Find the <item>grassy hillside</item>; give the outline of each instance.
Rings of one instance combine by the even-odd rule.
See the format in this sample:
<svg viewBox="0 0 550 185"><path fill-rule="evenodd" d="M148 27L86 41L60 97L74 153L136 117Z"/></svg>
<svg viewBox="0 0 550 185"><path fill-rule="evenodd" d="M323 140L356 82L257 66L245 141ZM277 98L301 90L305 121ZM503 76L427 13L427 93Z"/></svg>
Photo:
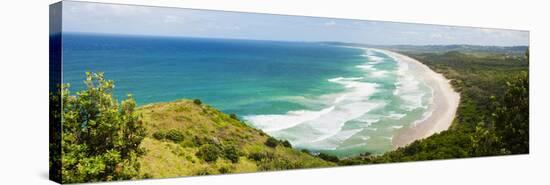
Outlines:
<svg viewBox="0 0 550 185"><path fill-rule="evenodd" d="M175 102L153 104L140 107L136 112L141 116L148 133L141 144L146 151L144 155L139 158L141 165L140 174L145 177L152 177L157 178L183 176L215 174L248 172L302 168L335 166L334 164L300 151L291 148L289 143L275 140L261 131L248 126L233 116L228 115L198 101L185 100L173 101Z"/></svg>

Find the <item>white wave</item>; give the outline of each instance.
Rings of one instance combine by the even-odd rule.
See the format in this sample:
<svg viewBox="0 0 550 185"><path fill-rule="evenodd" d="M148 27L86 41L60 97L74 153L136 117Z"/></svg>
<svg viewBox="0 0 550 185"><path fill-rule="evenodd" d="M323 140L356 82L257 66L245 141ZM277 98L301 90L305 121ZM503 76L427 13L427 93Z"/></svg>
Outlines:
<svg viewBox="0 0 550 185"><path fill-rule="evenodd" d="M372 55L368 55L367 58L369 61L369 62L374 63L379 63L383 60L385 59L383 58L378 56Z"/></svg>
<svg viewBox="0 0 550 185"><path fill-rule="evenodd" d="M400 129L404 127L401 125L395 125L397 126L392 126L389 128L394 129Z"/></svg>
<svg viewBox="0 0 550 185"><path fill-rule="evenodd" d="M378 70L380 71L374 71L370 73L370 76L375 77L379 77L377 78L381 77L385 77L388 73L388 71L384 71Z"/></svg>
<svg viewBox="0 0 550 185"><path fill-rule="evenodd" d="M354 120L360 122L365 123L364 126L367 127L371 126L372 124L377 122L381 120L380 119L376 119L372 118L374 119L358 119Z"/></svg>
<svg viewBox="0 0 550 185"><path fill-rule="evenodd" d="M346 77L348 78L344 77L335 77L337 78L328 79L329 82L339 83L343 81L351 81L360 80L364 78L362 77Z"/></svg>
<svg viewBox="0 0 550 185"><path fill-rule="evenodd" d="M386 117L391 119L398 120L404 117L405 116L407 115L405 114L401 114L393 112L392 112L387 116Z"/></svg>
<svg viewBox="0 0 550 185"><path fill-rule="evenodd" d="M371 138L368 136L360 136L359 138L364 141L368 140Z"/></svg>
<svg viewBox="0 0 550 185"><path fill-rule="evenodd" d="M294 111L290 111L283 115L264 115L244 116L243 118L248 121L252 123L256 127L266 132L272 132L285 129L290 128L307 121L316 119L325 114L333 110L336 107L333 106L317 111L300 110Z"/></svg>
<svg viewBox="0 0 550 185"><path fill-rule="evenodd" d="M416 78L415 74L411 73L408 65L393 58L397 63L398 67L396 71L381 70L374 67L377 63L385 61L385 57L373 56L380 53L366 49L364 55L365 63L355 66L365 72L364 77L339 77L328 79L329 82L341 85L346 88L344 92L328 94L313 98L293 97L297 101L305 103L319 101L324 103L316 103L318 110L298 110L290 111L284 114L260 115L254 115L244 116L244 119L252 125L276 137L282 137L288 140L295 146L302 148L328 150L341 149L344 142L349 147L360 147L365 144L356 145L353 140L348 140L352 137L366 141L372 137L359 133L364 130L368 133L376 132L379 128L371 126L385 118L400 120L408 114L391 112L380 115L369 113L373 110L383 108L388 103L383 100L371 100L370 97L377 92L381 85L367 81L373 78L385 77L394 72L397 76L395 84L396 88L393 94L401 99L405 110L412 110L418 107L422 107L423 99L427 94L421 86L421 80ZM380 137L393 141L393 135L384 135ZM403 125L396 125L388 127L392 129L401 129ZM355 125L345 125L349 122Z"/></svg>
<svg viewBox="0 0 550 185"><path fill-rule="evenodd" d="M379 129L377 128L368 127L366 128L365 129L373 131L377 131Z"/></svg>
<svg viewBox="0 0 550 185"><path fill-rule="evenodd" d="M372 71L377 69L373 67L375 66L371 64L360 64L362 65L357 65L356 67L365 71Z"/></svg>
<svg viewBox="0 0 550 185"><path fill-rule="evenodd" d="M423 113L422 118L415 121L410 125L413 127L417 126L417 124L425 121L433 114L433 110L429 110L431 111L427 111Z"/></svg>
<svg viewBox="0 0 550 185"><path fill-rule="evenodd" d="M351 137L357 133L363 130L362 128L360 129L344 130L341 131L333 137L333 139L339 142L342 142Z"/></svg>
<svg viewBox="0 0 550 185"><path fill-rule="evenodd" d="M422 100L426 93L420 87L421 81L415 77L415 75L410 73L408 63L397 61L398 67L397 72L398 77L395 83L396 88L393 93L394 95L399 97L405 103L400 107L408 111L415 110L413 109L424 107Z"/></svg>
<svg viewBox="0 0 550 185"><path fill-rule="evenodd" d="M330 82L339 84L345 87L346 91L325 96L319 98L323 99L329 96L334 97L330 107L317 111L304 110L290 111L285 114L279 115L256 115L244 116L244 118L254 126L268 133L283 132L287 129L302 125L306 125L309 130L301 130L302 134L294 134L291 143L297 146L313 149L329 149L334 148L353 135L363 129L342 130L345 123L351 120L357 119L373 109L379 108L385 105L385 102L375 101L369 101L369 97L376 92L376 90L379 85L374 83L362 82L363 77L338 77L327 80Z"/></svg>

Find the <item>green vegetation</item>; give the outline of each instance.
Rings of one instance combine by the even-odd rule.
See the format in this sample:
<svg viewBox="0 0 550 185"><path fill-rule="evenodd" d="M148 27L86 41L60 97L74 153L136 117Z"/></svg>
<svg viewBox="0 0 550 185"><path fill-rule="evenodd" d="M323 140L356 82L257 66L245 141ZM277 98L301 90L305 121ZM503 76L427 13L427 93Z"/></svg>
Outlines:
<svg viewBox="0 0 550 185"><path fill-rule="evenodd" d="M278 140L272 137L268 137L268 138L264 144L267 146L272 147L278 147L276 146L280 145L284 147L292 148L292 146L290 142L286 140Z"/></svg>
<svg viewBox="0 0 550 185"><path fill-rule="evenodd" d="M230 117L233 119L238 120L238 118L236 114L232 113L231 112Z"/></svg>
<svg viewBox="0 0 550 185"><path fill-rule="evenodd" d="M266 140L265 145L271 147L276 147L279 143L279 141L277 139L270 137Z"/></svg>
<svg viewBox="0 0 550 185"><path fill-rule="evenodd" d="M170 130L166 132L164 131L158 131L154 133L153 132L153 137L158 140L169 140L173 142L178 143L182 142L184 140L184 136L183 133L177 130L173 129Z"/></svg>
<svg viewBox="0 0 550 185"><path fill-rule="evenodd" d="M453 51L445 53L405 53L422 62L438 73L442 73L445 77L452 80L451 84L462 95L456 117L450 129L422 140L416 141L409 145L379 156L364 155L340 161L339 165L345 165L413 161L501 155L510 154L525 154L529 152L529 103L528 62L526 57L517 57L513 58L490 54L476 55Z"/></svg>
<svg viewBox="0 0 550 185"><path fill-rule="evenodd" d="M209 162L216 161L218 158L221 151L218 146L210 144L205 144L200 147L199 150L195 155L200 158L207 162Z"/></svg>
<svg viewBox="0 0 550 185"><path fill-rule="evenodd" d="M339 162L339 158L334 156L323 153L320 153L318 156L323 159L327 161L335 162Z"/></svg>
<svg viewBox="0 0 550 185"><path fill-rule="evenodd" d="M49 169L50 179L57 182L62 182L62 178L61 147L61 118L62 114L61 107L61 85L57 85L54 91L49 93L49 135L50 133L49 142Z"/></svg>
<svg viewBox="0 0 550 185"><path fill-rule="evenodd" d="M197 105L201 105L202 103L203 102L199 99L194 99L193 102L194 103Z"/></svg>
<svg viewBox="0 0 550 185"><path fill-rule="evenodd" d="M70 95L67 85L62 87L62 138L61 142L62 150L62 166L61 170L63 183L71 183L105 181L132 179L139 177L139 166L138 159L144 152L139 146L145 135L145 129L141 121L135 113L135 101L130 96L119 105L112 95L113 82L105 80L101 73L97 74L87 73L85 82L87 89L77 92L75 96Z"/></svg>

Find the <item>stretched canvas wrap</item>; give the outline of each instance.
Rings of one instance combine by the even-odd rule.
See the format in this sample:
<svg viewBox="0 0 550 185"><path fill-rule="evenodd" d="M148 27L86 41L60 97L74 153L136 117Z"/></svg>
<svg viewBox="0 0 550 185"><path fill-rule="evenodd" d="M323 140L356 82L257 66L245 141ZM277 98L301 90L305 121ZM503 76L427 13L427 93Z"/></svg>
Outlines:
<svg viewBox="0 0 550 185"><path fill-rule="evenodd" d="M60 183L73 183L161 178L313 168L503 155L529 154L529 31L311 17L279 15L67 1L50 5L50 179Z"/></svg>

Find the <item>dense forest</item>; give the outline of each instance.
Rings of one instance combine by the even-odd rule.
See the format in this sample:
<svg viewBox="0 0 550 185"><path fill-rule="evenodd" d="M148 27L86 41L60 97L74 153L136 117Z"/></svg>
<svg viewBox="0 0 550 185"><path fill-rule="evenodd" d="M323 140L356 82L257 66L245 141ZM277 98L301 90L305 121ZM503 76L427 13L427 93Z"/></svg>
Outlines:
<svg viewBox="0 0 550 185"><path fill-rule="evenodd" d="M131 96L119 103L113 96L114 82L103 78L102 74L88 73L84 82L88 88L71 94L67 83L60 87L58 92L50 93L50 151L52 155L50 166L52 179L64 183L107 181L130 179L151 178L247 172L333 166L473 157L529 153L529 96L528 53L524 56L478 52L474 54L455 51L433 53L409 52L401 52L422 62L451 80L451 85L462 95L456 117L450 129L381 155L374 156L367 153L356 157L341 159L323 153L315 155L292 148L291 143L272 138L261 131L247 126L235 114L228 115L204 104L199 100L185 100L147 105L138 107Z"/></svg>
<svg viewBox="0 0 550 185"><path fill-rule="evenodd" d="M438 73L442 73L446 78L451 80L452 86L462 95L455 119L450 129L421 140L416 141L407 146L384 154L380 156L371 156L367 154L352 158L341 160L339 165L345 165L379 163L428 160L502 155L513 154L529 154L529 99L528 52L522 57L507 57L507 55L487 53L483 55L466 54L456 51L442 53L403 53L422 62Z"/></svg>

